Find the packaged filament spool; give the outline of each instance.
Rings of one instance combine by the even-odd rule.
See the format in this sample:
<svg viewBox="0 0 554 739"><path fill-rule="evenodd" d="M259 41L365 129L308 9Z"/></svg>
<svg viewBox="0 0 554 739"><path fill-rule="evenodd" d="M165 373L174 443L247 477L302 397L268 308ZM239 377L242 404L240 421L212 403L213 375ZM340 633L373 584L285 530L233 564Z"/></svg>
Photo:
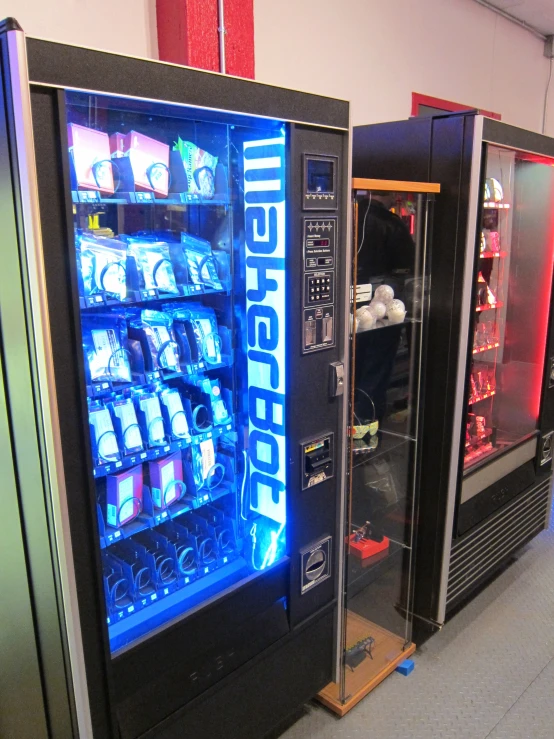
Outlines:
<svg viewBox="0 0 554 739"><path fill-rule="evenodd" d="M101 465L110 464L121 460L121 456L117 436L115 432L111 416L107 407L100 403L92 403L89 407L89 421L91 432L91 439L93 455L96 464Z"/></svg>
<svg viewBox="0 0 554 739"><path fill-rule="evenodd" d="M143 502L143 480L142 465L137 466L116 475L108 475L106 479L106 520L108 525L118 528L130 522L141 513Z"/></svg>
<svg viewBox="0 0 554 739"><path fill-rule="evenodd" d="M153 503L156 508L164 510L182 498L186 491L186 487L183 476L183 465L180 451L159 460L156 460L149 463L149 476L152 499Z"/></svg>
<svg viewBox="0 0 554 739"><path fill-rule="evenodd" d="M104 295L109 298L124 301L127 296L126 273L126 258L127 248L125 243L117 239L98 237L85 232L78 235L76 239L77 256L79 261L82 280L84 297L99 295Z"/></svg>
<svg viewBox="0 0 554 739"><path fill-rule="evenodd" d="M129 315L129 337L138 340L141 344L145 367L147 371L161 371L176 372L180 370L179 359L179 347L173 329L173 320L170 314L163 312L151 310L141 310L140 312Z"/></svg>
<svg viewBox="0 0 554 739"><path fill-rule="evenodd" d="M109 381L117 383L126 382L131 382L131 371L126 348L127 338L127 325L124 317L116 314L95 314L93 315L84 315L82 319L83 342L84 352L87 362L88 374L92 382L103 381Z"/></svg>

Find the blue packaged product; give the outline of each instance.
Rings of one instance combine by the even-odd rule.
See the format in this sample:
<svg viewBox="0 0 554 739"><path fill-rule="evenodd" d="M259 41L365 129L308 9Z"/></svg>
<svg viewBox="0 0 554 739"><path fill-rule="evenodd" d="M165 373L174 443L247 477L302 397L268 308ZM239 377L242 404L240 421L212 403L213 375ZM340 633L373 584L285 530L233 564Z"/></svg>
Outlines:
<svg viewBox="0 0 554 739"><path fill-rule="evenodd" d="M143 450L144 447L140 425L138 423L135 406L130 398L121 398L113 401L109 405L113 415L117 419L116 423L119 427L120 435L123 448L125 455L134 454Z"/></svg>
<svg viewBox="0 0 554 739"><path fill-rule="evenodd" d="M181 396L177 389L173 388L160 388L159 393L161 403L166 415L168 426L170 428L172 437L178 439L188 438L190 434L188 422Z"/></svg>
<svg viewBox="0 0 554 739"><path fill-rule="evenodd" d="M222 290L223 286L218 274L218 267L216 259L212 251L210 243L205 240L183 232L181 236L187 273L190 282L210 288L214 290Z"/></svg>
<svg viewBox="0 0 554 739"><path fill-rule="evenodd" d="M136 237L127 237L128 255L135 260L139 281L138 289L156 289L163 293L179 294L172 263L170 257L170 252L168 244L162 241L150 241L146 238Z"/></svg>
<svg viewBox="0 0 554 739"><path fill-rule="evenodd" d="M104 294L108 297L123 301L127 297L126 274L126 244L119 240L96 236L86 231L77 235L76 240L77 253L82 277L84 297L99 294Z"/></svg>
<svg viewBox="0 0 554 739"><path fill-rule="evenodd" d="M149 447L158 447L167 444L167 436L158 393L154 392L139 391L133 394L133 398L137 412L137 416L142 429L144 438L146 438Z"/></svg>
<svg viewBox="0 0 554 739"><path fill-rule="evenodd" d="M189 303L185 305L172 303L163 306L170 313L173 319L176 333L183 335L191 351L193 361L204 361L209 365L218 365L222 363L222 340L218 330L218 325L215 310L197 303Z"/></svg>
<svg viewBox="0 0 554 739"><path fill-rule="evenodd" d="M121 382L131 382L131 371L126 349L127 335L127 325L124 316L113 314L83 315L82 322L83 346L88 368L88 373L92 382L102 381Z"/></svg>
<svg viewBox="0 0 554 739"><path fill-rule="evenodd" d="M97 464L107 464L119 461L121 457L120 451L110 412L103 404L96 402L89 405L89 422L91 433L91 439L94 456Z"/></svg>
<svg viewBox="0 0 554 739"><path fill-rule="evenodd" d="M142 310L137 313L128 313L129 334L130 338L139 340L141 344L145 366L148 371L158 370L172 372L179 371L179 347L173 329L173 320L170 314L163 312L151 310Z"/></svg>

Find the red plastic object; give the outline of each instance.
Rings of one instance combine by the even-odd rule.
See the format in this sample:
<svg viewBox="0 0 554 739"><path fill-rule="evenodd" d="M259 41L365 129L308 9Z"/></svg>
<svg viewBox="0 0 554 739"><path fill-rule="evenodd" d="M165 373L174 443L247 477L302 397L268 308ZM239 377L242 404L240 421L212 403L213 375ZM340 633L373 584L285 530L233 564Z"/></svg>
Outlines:
<svg viewBox="0 0 554 739"><path fill-rule="evenodd" d="M350 548L353 554L363 560L376 555L388 549L389 547L389 539L386 537L380 542L363 538L358 541L355 541L355 534L350 535Z"/></svg>

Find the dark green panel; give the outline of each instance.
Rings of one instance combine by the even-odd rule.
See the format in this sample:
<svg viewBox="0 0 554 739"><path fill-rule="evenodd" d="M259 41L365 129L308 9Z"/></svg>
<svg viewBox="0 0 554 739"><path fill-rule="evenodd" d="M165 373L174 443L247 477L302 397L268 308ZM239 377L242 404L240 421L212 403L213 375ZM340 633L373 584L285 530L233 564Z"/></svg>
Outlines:
<svg viewBox="0 0 554 739"><path fill-rule="evenodd" d="M18 496L11 452L11 443L3 381L3 369L0 361L0 469L2 473L2 534L0 538L0 591L3 595L0 599L0 695L0 736L4 739L47 739L48 735L36 643L23 540L19 515Z"/></svg>

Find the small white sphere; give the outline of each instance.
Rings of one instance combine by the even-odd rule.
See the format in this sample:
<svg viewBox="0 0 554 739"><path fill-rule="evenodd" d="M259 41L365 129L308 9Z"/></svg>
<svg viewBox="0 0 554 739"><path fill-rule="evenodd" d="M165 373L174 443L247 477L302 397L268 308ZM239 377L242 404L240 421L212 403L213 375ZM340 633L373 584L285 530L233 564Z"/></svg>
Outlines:
<svg viewBox="0 0 554 739"><path fill-rule="evenodd" d="M390 323L399 323L403 321L405 317L406 313L405 306L401 300L395 299L388 304L387 309L387 316Z"/></svg>
<svg viewBox="0 0 554 739"><path fill-rule="evenodd" d="M357 309L356 310L356 315L358 318L360 317L369 310L369 305L365 305Z"/></svg>
<svg viewBox="0 0 554 739"><path fill-rule="evenodd" d="M373 329L375 324L375 318L373 314L369 311L365 311L357 320L357 331L365 331Z"/></svg>
<svg viewBox="0 0 554 739"><path fill-rule="evenodd" d="M369 306L369 311L377 320L383 318L386 314L387 309L385 304L381 301L374 299Z"/></svg>
<svg viewBox="0 0 554 739"><path fill-rule="evenodd" d="M388 285L384 284L377 287L374 294L373 299L382 302L386 304L393 300L394 296L394 291L392 287Z"/></svg>

